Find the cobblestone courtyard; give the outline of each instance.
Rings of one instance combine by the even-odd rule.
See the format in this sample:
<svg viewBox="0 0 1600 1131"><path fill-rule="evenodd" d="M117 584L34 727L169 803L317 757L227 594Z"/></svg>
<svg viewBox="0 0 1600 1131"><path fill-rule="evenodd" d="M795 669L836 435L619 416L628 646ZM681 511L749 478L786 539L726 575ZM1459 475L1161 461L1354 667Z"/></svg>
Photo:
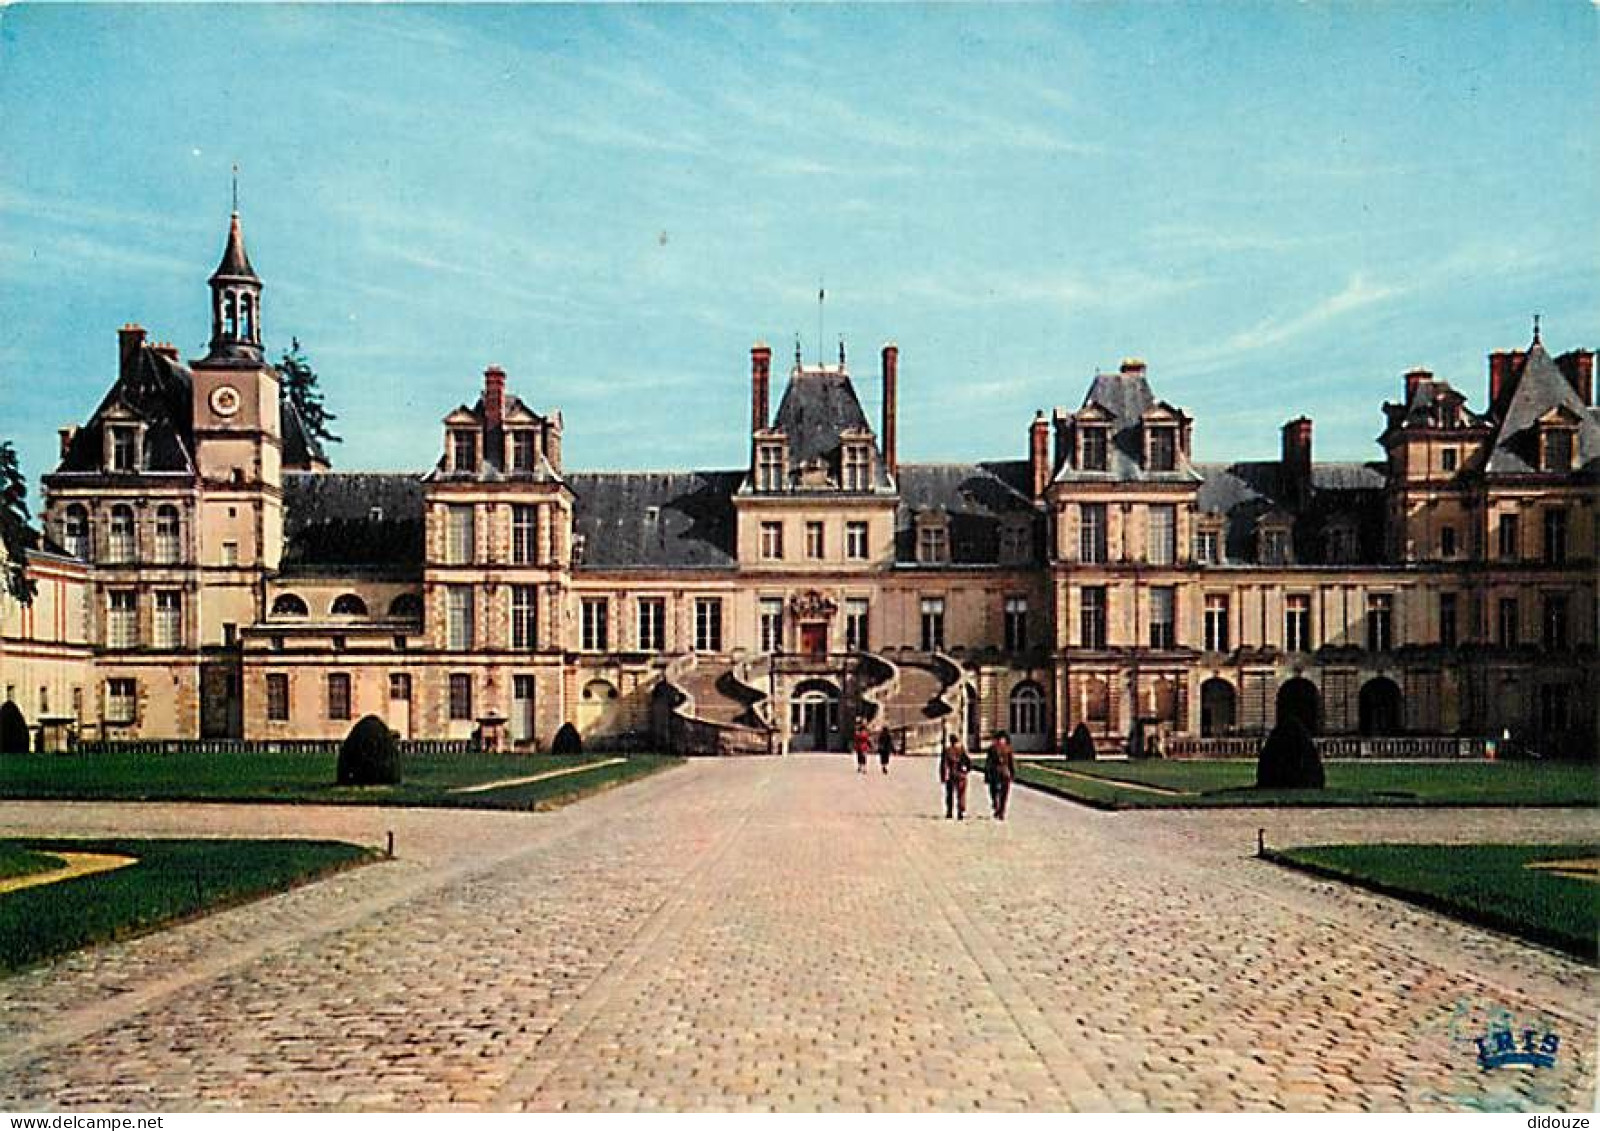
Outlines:
<svg viewBox="0 0 1600 1131"><path fill-rule="evenodd" d="M1008 822L941 820L932 761L900 761L890 776L858 776L845 758L698 762L549 814L235 806L0 803L0 834L296 835L378 843L394 829L399 858L133 942L107 946L0 982L0 1108L960 1109L1589 1109L1595 1104L1595 974L1577 961L1250 859L1257 825L1274 845L1355 840L1594 839L1594 816L1566 810L1344 811L1104 814L1019 789ZM1472 1038L1505 1012L1519 1024L1556 1032L1563 1043L1554 1069L1478 1069Z"/></svg>

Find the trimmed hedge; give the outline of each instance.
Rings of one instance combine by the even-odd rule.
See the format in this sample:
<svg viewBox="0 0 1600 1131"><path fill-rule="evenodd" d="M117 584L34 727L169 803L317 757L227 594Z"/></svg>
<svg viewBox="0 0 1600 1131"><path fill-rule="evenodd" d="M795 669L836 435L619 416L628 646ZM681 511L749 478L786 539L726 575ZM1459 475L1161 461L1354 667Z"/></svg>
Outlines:
<svg viewBox="0 0 1600 1131"><path fill-rule="evenodd" d="M1275 726L1262 746L1257 764L1256 789L1323 789L1326 783L1325 772L1314 741L1302 723L1291 715L1284 718Z"/></svg>
<svg viewBox="0 0 1600 1131"><path fill-rule="evenodd" d="M401 780L400 755L397 737L383 720L374 715L368 715L356 723L341 746L338 758L336 780L338 785L398 785Z"/></svg>
<svg viewBox="0 0 1600 1131"><path fill-rule="evenodd" d="M1097 753L1095 743L1086 723L1080 721L1071 733L1064 749L1064 756L1070 761L1092 761L1096 759Z"/></svg>

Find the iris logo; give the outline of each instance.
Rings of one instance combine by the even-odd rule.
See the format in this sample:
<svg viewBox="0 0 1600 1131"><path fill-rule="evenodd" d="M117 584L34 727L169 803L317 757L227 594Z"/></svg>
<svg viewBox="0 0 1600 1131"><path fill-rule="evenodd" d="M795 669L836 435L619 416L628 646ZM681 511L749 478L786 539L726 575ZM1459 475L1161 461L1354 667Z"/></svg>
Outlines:
<svg viewBox="0 0 1600 1131"><path fill-rule="evenodd" d="M1485 1035L1474 1038L1479 1066L1484 1070L1513 1066L1525 1066L1539 1068L1550 1068L1554 1066L1560 1045L1560 1038L1555 1032L1524 1028L1519 1033L1507 1028L1491 1028Z"/></svg>

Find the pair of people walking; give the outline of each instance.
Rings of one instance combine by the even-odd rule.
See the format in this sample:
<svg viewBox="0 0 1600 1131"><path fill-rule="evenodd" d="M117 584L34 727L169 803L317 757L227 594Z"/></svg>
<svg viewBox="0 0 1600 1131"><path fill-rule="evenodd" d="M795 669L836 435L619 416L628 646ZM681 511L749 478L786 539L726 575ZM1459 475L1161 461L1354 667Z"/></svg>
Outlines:
<svg viewBox="0 0 1600 1131"><path fill-rule="evenodd" d="M855 752L859 774L866 774L868 758L875 744L864 722L858 719L853 738L853 747ZM884 727L879 732L876 745L882 773L889 774L889 763L893 750L893 738L888 728Z"/></svg>
<svg viewBox="0 0 1600 1131"><path fill-rule="evenodd" d="M964 819L966 810L967 776L973 768L973 763L958 734L947 739L940 761L940 780L944 787L946 818ZM1006 732L996 731L985 758L984 774L990 797L993 817L1004 821L1012 783L1015 777L1015 757Z"/></svg>

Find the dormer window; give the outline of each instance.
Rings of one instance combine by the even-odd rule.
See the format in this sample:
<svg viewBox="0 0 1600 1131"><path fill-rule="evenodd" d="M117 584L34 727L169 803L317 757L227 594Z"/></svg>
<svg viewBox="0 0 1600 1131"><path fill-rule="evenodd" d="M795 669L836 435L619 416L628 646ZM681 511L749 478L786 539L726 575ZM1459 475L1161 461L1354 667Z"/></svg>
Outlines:
<svg viewBox="0 0 1600 1131"><path fill-rule="evenodd" d="M1258 532L1258 560L1262 565L1286 565L1291 563L1292 557L1290 531L1288 527L1274 524L1262 527Z"/></svg>
<svg viewBox="0 0 1600 1131"><path fill-rule="evenodd" d="M917 560L919 564L931 565L948 563L950 559L949 530L948 518L943 513L926 513L919 516L916 523L917 535Z"/></svg>
<svg viewBox="0 0 1600 1131"><path fill-rule="evenodd" d="M1001 564L1014 565L1027 563L1032 557L1032 526L1026 519L1009 519L1004 521L1000 528L999 556Z"/></svg>
<svg viewBox="0 0 1600 1131"><path fill-rule="evenodd" d="M477 471L477 437L474 432L466 430L457 430L452 433L451 439L452 469L456 471Z"/></svg>
<svg viewBox="0 0 1600 1131"><path fill-rule="evenodd" d="M1149 427L1147 434L1147 470L1154 472L1170 472L1176 469L1176 429L1171 427Z"/></svg>
<svg viewBox="0 0 1600 1131"><path fill-rule="evenodd" d="M1542 430L1541 443L1541 470L1554 473L1562 473L1571 472L1573 463L1574 430L1564 427L1547 427Z"/></svg>
<svg viewBox="0 0 1600 1131"><path fill-rule="evenodd" d="M1201 564L1217 564L1222 561L1221 550L1221 524L1213 520L1202 520L1197 526L1194 544L1194 560Z"/></svg>
<svg viewBox="0 0 1600 1131"><path fill-rule="evenodd" d="M139 428L131 424L108 425L106 460L108 471L126 473L139 471Z"/></svg>
<svg viewBox="0 0 1600 1131"><path fill-rule="evenodd" d="M1091 427L1085 426L1080 429L1079 438L1079 466L1082 471L1105 471L1107 467L1108 440L1106 428L1097 426Z"/></svg>
<svg viewBox="0 0 1600 1131"><path fill-rule="evenodd" d="M784 447L781 443L764 443L758 447L757 489L763 491L782 491L785 485L786 475L786 461Z"/></svg>
<svg viewBox="0 0 1600 1131"><path fill-rule="evenodd" d="M534 469L536 450L535 435L533 431L519 428L511 433L511 470L515 473L531 473Z"/></svg>
<svg viewBox="0 0 1600 1131"><path fill-rule="evenodd" d="M848 491L865 491L871 488L871 450L865 443L853 443L845 446L843 453L843 488Z"/></svg>

